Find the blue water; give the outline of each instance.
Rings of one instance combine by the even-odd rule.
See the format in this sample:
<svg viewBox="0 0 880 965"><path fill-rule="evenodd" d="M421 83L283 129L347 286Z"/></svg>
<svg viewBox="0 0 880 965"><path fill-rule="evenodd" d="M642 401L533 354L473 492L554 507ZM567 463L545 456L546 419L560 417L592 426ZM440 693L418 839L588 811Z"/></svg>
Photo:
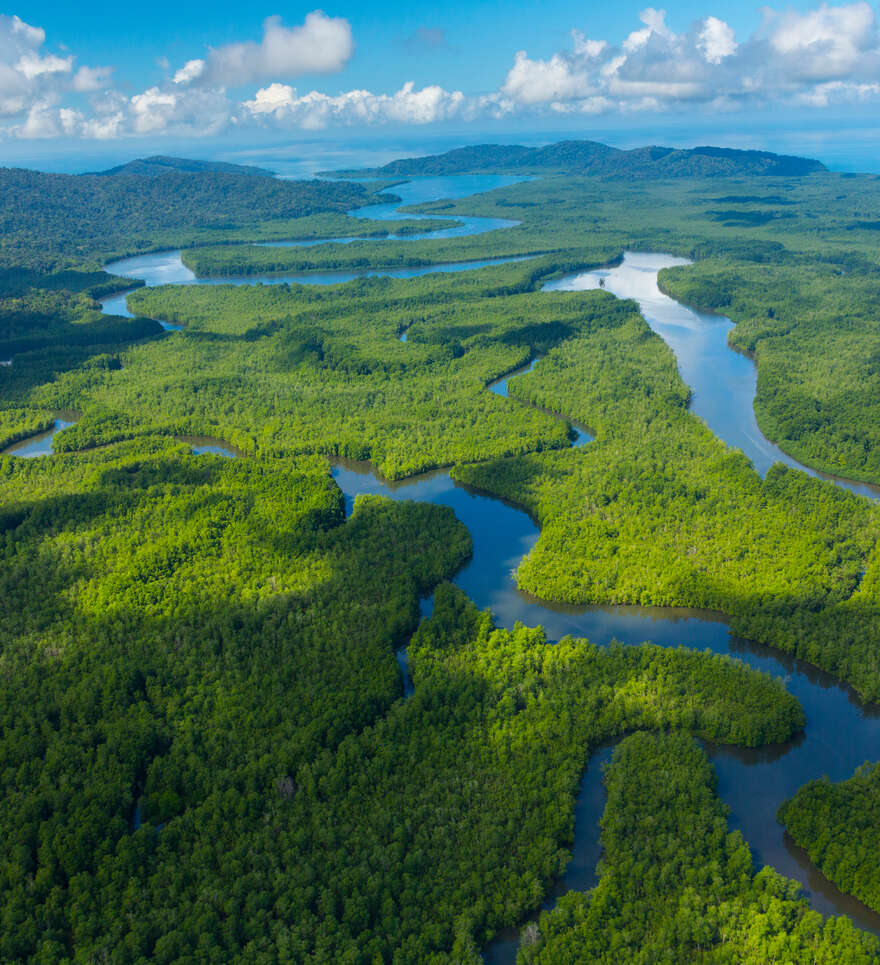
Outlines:
<svg viewBox="0 0 880 965"><path fill-rule="evenodd" d="M880 742L880 710L860 702L849 688L808 664L731 635L724 615L684 608L580 607L550 604L519 592L512 573L538 538L538 529L523 510L453 482L444 470L394 483L379 480L369 465L337 461L333 474L344 494L349 511L358 493L379 493L393 499L414 499L451 507L473 536L474 554L454 580L481 607L490 607L499 626L544 625L551 640L570 633L603 644L614 638L630 645L646 640L665 646L684 646L738 657L751 666L779 676L804 707L808 719L804 733L784 745L753 750L707 746L717 771L719 793L731 809L730 824L742 830L759 864L767 863L803 884L813 906L823 913L847 913L858 925L880 933L880 917L830 884L786 838L775 817L778 806L807 781L827 774L832 780L845 779L863 761L876 758ZM678 262L665 256L628 254L620 268L581 274L555 282L547 288L576 291L598 286L601 277L610 293L638 299L650 325L670 343L684 378L694 388L693 409L725 440L741 447L763 473L776 454L753 423L754 365L726 348L727 320L694 313L662 295L656 285L658 268ZM587 768L578 801L574 851L567 873L554 890L554 894L571 887L585 889L595 882L599 819L604 805L598 764L608 756L607 748L598 752ZM150 285L180 280L196 284L195 278L180 279L180 261L167 252L144 263L135 258L108 267L114 271L149 270ZM489 963L512 963L516 952L516 936L502 935L485 953ZM398 655L407 692L411 692L405 652ZM492 388L503 396L510 375L498 381Z"/></svg>
<svg viewBox="0 0 880 965"><path fill-rule="evenodd" d="M459 216L445 216L440 212L436 214L421 214L407 213L398 209L441 199L456 199L526 181L531 178L494 175L462 175L442 177L417 177L388 188L387 192L400 198L400 202L386 202L348 211L349 216L365 220L400 221L409 220L436 220L446 217L454 223L451 227L410 234L390 234L384 238L373 238L361 236L259 243L266 247L305 247L318 244L336 243L345 244L357 241L380 241L384 240L407 241L464 237L518 226L520 221L506 219Z"/></svg>
<svg viewBox="0 0 880 965"><path fill-rule="evenodd" d="M14 444L3 450L2 454L26 458L32 458L53 455L53 440L58 433L74 424L76 420L67 421L56 418L51 429L33 436Z"/></svg>
<svg viewBox="0 0 880 965"><path fill-rule="evenodd" d="M531 256L523 256L469 261L408 268L373 269L357 271L313 272L285 275L265 275L225 276L198 278L182 263L180 251L168 251L132 257L108 264L104 269L110 273L143 280L147 288L168 284L196 285L280 285L284 284L323 285L339 284L360 278L380 276L401 279L413 278L435 273L461 272L496 265L526 260ZM130 290L101 300L103 313L133 318L126 301ZM182 326L162 323L165 330L179 330Z"/></svg>
<svg viewBox="0 0 880 965"><path fill-rule="evenodd" d="M503 398L508 398L508 384L510 379L522 374L526 374L534 370L541 357L537 356L532 359L525 365L489 384L487 388ZM584 446L594 438L585 426L572 420L566 420L569 424L573 446L578 447ZM552 415L563 418L556 413L538 406L531 406Z"/></svg>
<svg viewBox="0 0 880 965"><path fill-rule="evenodd" d="M142 280L147 287L171 284L243 285L248 284L309 284L326 285L343 283L357 278L381 276L402 279L418 277L429 274L464 271L521 260L525 258L501 258L450 263L412 268L370 269L355 271L308 272L283 275L255 275L215 277L199 279L182 262L180 249L129 257L107 264L104 270L111 274ZM354 218L391 221L418 219L436 219L435 215L412 215L399 211L402 206L463 197L528 180L524 178L493 175L417 178L389 189L402 200L383 203L352 210L349 214ZM417 236L405 235L400 239L414 240L418 237L461 237L515 226L518 222L503 219L455 218L449 220L461 223L449 228ZM104 314L132 317L126 300L130 290L101 300ZM344 243L359 239L354 235L344 238L325 239L319 243ZM282 243L292 246L307 247L317 242L299 240ZM181 327L162 323L167 330L175 330ZM279 243L265 243L271 247Z"/></svg>
<svg viewBox="0 0 880 965"><path fill-rule="evenodd" d="M830 476L800 463L764 437L757 424L753 406L757 385L757 369L752 360L728 347L728 334L733 325L729 318L696 312L667 296L658 288L658 274L663 268L692 264L687 259L656 253L626 252L620 266L571 274L547 283L542 290L576 292L601 288L619 297L635 299L647 323L672 348L682 378L692 391L691 408L717 436L733 447L742 449L762 477L774 462L780 462L869 498L880 498L880 487Z"/></svg>
<svg viewBox="0 0 880 965"><path fill-rule="evenodd" d="M345 495L349 512L358 493L377 493L396 500L412 499L450 507L473 536L473 555L454 580L479 607L491 609L499 626L512 628L517 621L529 626L544 625L550 640L569 634L603 644L615 639L630 645L648 641L664 646L683 646L737 657L749 665L784 679L788 690L800 700L808 717L805 732L784 745L755 749L707 747L717 771L719 794L731 809L730 826L741 829L759 865L768 864L802 883L813 907L826 914L847 914L860 926L880 934L880 917L826 880L787 838L775 818L778 807L808 781L825 775L840 781L866 760L876 758L880 742L880 708L860 702L850 689L815 667L770 649L732 636L723 614L686 608L618 606L581 607L543 602L517 589L513 575L521 559L535 544L540 531L523 510L454 482L444 470L392 483L379 479L367 463L338 462L332 474ZM580 797L570 877L567 873L552 893L584 887L581 868L594 866L604 796L597 791L599 776L595 759L586 769L584 788L589 790L589 802ZM494 965L509 965L515 958L517 939L507 933L489 948L486 960Z"/></svg>

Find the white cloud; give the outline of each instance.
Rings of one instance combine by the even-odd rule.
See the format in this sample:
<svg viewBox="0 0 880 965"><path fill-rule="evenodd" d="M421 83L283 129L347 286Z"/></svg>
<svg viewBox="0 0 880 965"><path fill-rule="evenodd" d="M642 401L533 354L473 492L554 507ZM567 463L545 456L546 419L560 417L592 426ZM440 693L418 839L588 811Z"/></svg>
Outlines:
<svg viewBox="0 0 880 965"><path fill-rule="evenodd" d="M596 92L590 81L588 71L580 65L579 58L556 54L548 60L530 60L525 51L520 51L515 55L514 64L508 73L502 88L504 94L522 104L534 104L587 97Z"/></svg>
<svg viewBox="0 0 880 965"><path fill-rule="evenodd" d="M178 84L186 84L198 78L204 73L206 66L206 62L201 59L194 59L189 61L180 69L174 74L173 83Z"/></svg>
<svg viewBox="0 0 880 965"><path fill-rule="evenodd" d="M103 89L108 82L114 69L109 67L93 68L83 66L78 69L73 79L73 89L78 92L94 92Z"/></svg>
<svg viewBox="0 0 880 965"><path fill-rule="evenodd" d="M18 118L23 136L45 137L67 132L54 105L67 94L95 88L88 86L109 75L109 69L82 67L74 73L75 56L71 54L60 55L46 48L46 34L42 28L30 25L17 16L4 16L0 17L0 117Z"/></svg>
<svg viewBox="0 0 880 965"><path fill-rule="evenodd" d="M641 29L631 32L623 43L623 49L630 53L644 47L655 35L664 38L669 38L673 36L665 24L666 11L647 7L640 15L640 19L645 26Z"/></svg>
<svg viewBox="0 0 880 965"><path fill-rule="evenodd" d="M518 52L500 90L523 108L543 106L552 111L639 110L673 110L702 104L708 110L727 110L778 101L818 107L877 96L880 79L880 41L874 10L866 1L833 6L825 3L806 13L765 9L763 27L747 40L739 44L731 26L715 16L707 16L679 35L667 26L665 11L647 7L639 17L643 26L629 33L618 46L590 40L573 31L573 48L540 60L532 60L524 50Z"/></svg>
<svg viewBox="0 0 880 965"><path fill-rule="evenodd" d="M738 46L735 39L735 33L729 25L713 16L706 18L698 35L696 46L702 53L707 63L716 65L736 52Z"/></svg>
<svg viewBox="0 0 880 965"><path fill-rule="evenodd" d="M74 57L70 56L63 58L50 54L41 57L37 53L29 51L22 55L14 68L23 75L29 81L47 74L65 73L69 74L72 70Z"/></svg>
<svg viewBox="0 0 880 965"><path fill-rule="evenodd" d="M809 106L822 108L841 103L857 101L863 101L877 97L880 93L880 83L849 83L841 81L831 81L814 87L798 96L799 102Z"/></svg>
<svg viewBox="0 0 880 965"><path fill-rule="evenodd" d="M601 40L594 40L587 38L580 30L574 29L571 32L573 41L574 53L578 56L593 59L599 58L608 47L607 41Z"/></svg>
<svg viewBox="0 0 880 965"><path fill-rule="evenodd" d="M824 3L816 10L803 14L791 11L779 16L770 37L770 44L776 54L783 57L794 76L816 81L840 79L845 75L862 72L865 68L876 71L878 37L874 11L866 1L831 8Z"/></svg>
<svg viewBox="0 0 880 965"><path fill-rule="evenodd" d="M129 127L136 134L168 133L206 135L215 134L225 127L230 117L231 105L224 92L215 90L172 90L154 87L131 97L126 110Z"/></svg>
<svg viewBox="0 0 880 965"><path fill-rule="evenodd" d="M248 42L229 44L210 51L204 61L191 61L174 76L175 83L192 82L220 87L232 87L252 82L286 79L312 73L332 73L342 69L353 54L354 43L349 22L342 18L332 18L317 10L306 15L303 25L288 28L283 25L279 16L270 17L264 23L261 43Z"/></svg>
<svg viewBox="0 0 880 965"><path fill-rule="evenodd" d="M729 24L715 16L705 16L679 34L668 26L664 9L646 8L631 31L614 41L589 36L574 28L568 49L532 57L527 50L517 51L499 89L474 97L430 83L419 88L409 81L391 94L360 89L329 93L309 89L301 93L289 82L299 76L342 70L353 54L354 42L349 21L313 11L298 26L286 27L277 16L265 20L261 41L230 44L209 50L173 71L165 57L156 58L166 80L132 95L111 88L112 68L83 66L64 47L47 47L45 31L16 17L0 16L0 123L0 133L24 137L76 136L101 139L137 135L148 136L213 134L231 126L268 125L316 129L334 125L423 124L505 117L514 114L588 115L611 112L730 111L776 103L828 109L846 103L880 100L880 38L874 8L863 0L835 5L824 2L805 12L765 9L761 26L749 37L738 40ZM249 84L244 96L232 97L228 90Z"/></svg>
<svg viewBox="0 0 880 965"><path fill-rule="evenodd" d="M393 95L375 94L366 90L354 90L332 96L313 91L300 96L294 87L277 82L257 91L253 100L244 102L242 106L246 116L263 121L267 120L305 129L320 129L330 124L379 123L396 122L400 123L423 124L447 120L462 114L467 102L462 92L450 92L433 85L417 90L412 82L408 82Z"/></svg>

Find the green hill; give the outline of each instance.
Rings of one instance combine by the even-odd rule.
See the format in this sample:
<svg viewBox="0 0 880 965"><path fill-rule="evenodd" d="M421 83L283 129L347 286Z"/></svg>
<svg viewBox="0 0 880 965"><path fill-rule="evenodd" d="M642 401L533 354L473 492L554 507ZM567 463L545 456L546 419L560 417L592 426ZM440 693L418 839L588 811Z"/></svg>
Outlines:
<svg viewBox="0 0 880 965"><path fill-rule="evenodd" d="M162 156L153 156L136 159L124 164L102 171L90 173L98 176L137 175L148 177L156 177L170 172L185 173L215 173L238 174L266 177L274 177L273 172L259 167L216 161L208 161Z"/></svg>
<svg viewBox="0 0 880 965"><path fill-rule="evenodd" d="M478 145L455 149L440 155L395 160L379 168L331 172L337 176L351 175L385 177L478 173L538 174L561 173L629 178L711 177L751 175L798 176L826 170L821 161L754 150L742 150L704 146L686 150L655 146L623 150L589 140L570 140L538 148L510 145Z"/></svg>

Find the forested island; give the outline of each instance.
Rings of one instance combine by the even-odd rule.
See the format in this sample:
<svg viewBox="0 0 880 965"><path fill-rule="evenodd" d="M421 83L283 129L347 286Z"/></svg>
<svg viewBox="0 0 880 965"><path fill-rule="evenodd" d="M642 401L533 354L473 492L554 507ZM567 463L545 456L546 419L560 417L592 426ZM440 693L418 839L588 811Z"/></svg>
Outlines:
<svg viewBox="0 0 880 965"><path fill-rule="evenodd" d="M650 178L762 176L798 176L826 170L824 165L812 159L775 154L771 152L702 146L691 149L676 149L660 146L623 150L593 141L564 141L544 147L532 148L514 145L480 145L455 149L440 155L396 160L380 167L328 172L334 176L385 177L486 173L591 175L615 178Z"/></svg>
<svg viewBox="0 0 880 965"><path fill-rule="evenodd" d="M793 799L780 808L779 819L785 826L795 842L807 851L812 861L843 890L858 897L875 910L880 909L880 871L876 858L880 844L880 765L875 762L865 764L848 780L835 784L826 779L815 781L801 788Z"/></svg>
<svg viewBox="0 0 880 965"><path fill-rule="evenodd" d="M757 363L756 418L763 433L806 467L880 484L880 334L875 316L880 179L831 173L809 159L712 148L622 151L585 141L539 149L478 147L370 170L377 182L277 180L261 169L156 156L85 176L0 170L0 529L2 541L0 959L12 962L477 962L500 933L524 925L513 962L880 962L880 940L845 917L812 910L798 883L759 862L724 805L709 756L720 745L775 760L816 735L789 678L823 671L853 688L852 700L880 700L880 508L876 502L779 462L763 473L699 419L673 351L632 302L602 290L551 290L561 276L619 265L625 251L664 251L694 261L660 271L659 288L685 304L732 318L728 344ZM800 788L779 817L818 868L846 892L877 908L870 863L876 771L870 764L842 785L822 780ZM522 596L576 615L562 637L494 614L498 584L476 603L456 581L495 535L467 528L446 503L404 498L414 479L527 512L537 537L497 565ZM571 859L581 777L610 742L598 875L593 889L571 891L536 917ZM384 220L360 209L393 201L391 178L491 173L530 176L456 201L442 197ZM577 613L641 614L678 613L680 639L632 646L577 632ZM188 282L169 285L105 272L108 260L178 248ZM65 413L72 424L52 437L52 455L27 460L7 448L51 428ZM694 620L751 641L714 654L692 643ZM339 468L368 475L386 495L342 492ZM108 314L101 301L123 291L127 316ZM238 458L194 454L199 438ZM443 234L485 217L495 230Z"/></svg>

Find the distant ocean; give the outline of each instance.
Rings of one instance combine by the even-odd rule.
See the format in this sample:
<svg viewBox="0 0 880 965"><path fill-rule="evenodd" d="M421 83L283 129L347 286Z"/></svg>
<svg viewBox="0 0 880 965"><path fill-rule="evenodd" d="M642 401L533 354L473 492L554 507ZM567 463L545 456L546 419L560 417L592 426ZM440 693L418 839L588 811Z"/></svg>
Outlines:
<svg viewBox="0 0 880 965"><path fill-rule="evenodd" d="M254 130L247 138L164 140L130 139L123 142L5 141L0 146L0 165L70 173L102 170L138 157L159 154L229 161L264 166L285 177L313 177L322 170L380 165L395 158L437 153L468 144L491 143L544 144L566 139L591 139L623 148L658 144L677 147L705 145L760 149L817 158L833 170L880 173L880 126L843 119L832 128L808 115L801 126L779 129L778 118L760 121L731 116L704 119L705 124L682 126L680 121L647 121L645 126L586 126L577 130L474 128L425 132L409 128L349 132L336 130L319 133L280 135Z"/></svg>

